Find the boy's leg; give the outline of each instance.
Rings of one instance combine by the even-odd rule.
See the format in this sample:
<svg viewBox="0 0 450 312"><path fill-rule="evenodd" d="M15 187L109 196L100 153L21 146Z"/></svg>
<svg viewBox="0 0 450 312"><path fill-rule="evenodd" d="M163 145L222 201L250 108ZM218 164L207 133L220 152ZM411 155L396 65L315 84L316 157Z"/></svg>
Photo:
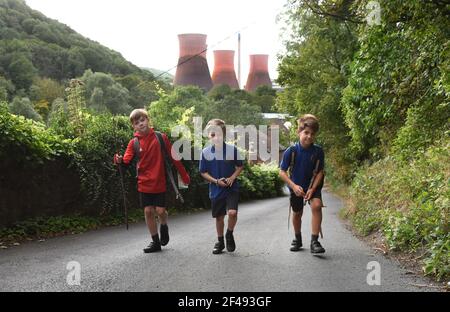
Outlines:
<svg viewBox="0 0 450 312"><path fill-rule="evenodd" d="M321 227L322 219L322 203L321 199L317 198L313 198L311 201L312 222L312 235L319 235Z"/></svg>
<svg viewBox="0 0 450 312"><path fill-rule="evenodd" d="M224 222L225 216L224 215L216 217L216 227L217 235L219 238L224 236Z"/></svg>
<svg viewBox="0 0 450 312"><path fill-rule="evenodd" d="M291 194L290 202L293 213L292 222L294 230L295 238L292 242L290 250L294 252L301 250L302 246L301 226L303 211L303 198L301 197L296 196L295 194Z"/></svg>
<svg viewBox="0 0 450 312"><path fill-rule="evenodd" d="M160 225L161 245L164 246L168 244L170 238L169 235L169 231L167 223L168 215L167 211L165 207L156 207L156 212L158 216L160 223Z"/></svg>
<svg viewBox="0 0 450 312"><path fill-rule="evenodd" d="M321 245L318 240L320 231L321 231L322 216L322 209L323 205L321 199L322 198L312 198L310 203L312 214L312 224L311 247L311 253L316 253L316 254L325 252L325 250Z"/></svg>
<svg viewBox="0 0 450 312"><path fill-rule="evenodd" d="M155 207L153 206L146 206L144 209L145 219L147 226L152 237L157 234L158 234L157 226L155 218L156 214L155 213Z"/></svg>
<svg viewBox="0 0 450 312"><path fill-rule="evenodd" d="M228 212L228 226L227 230L231 232L233 232L235 227L237 223L237 210L235 209L229 209Z"/></svg>
<svg viewBox="0 0 450 312"><path fill-rule="evenodd" d="M161 250L161 246L157 229L157 226L155 218L156 215L154 206L146 206L144 209L144 213L147 226L152 237L152 242L148 247L144 248L144 253L149 253L156 252Z"/></svg>
<svg viewBox="0 0 450 312"><path fill-rule="evenodd" d="M226 202L226 206L228 213L228 226L226 236L225 235L226 241L226 247L228 252L234 252L236 247L233 232L235 228L237 221L238 208L239 194L238 192L231 192L227 197Z"/></svg>
<svg viewBox="0 0 450 312"><path fill-rule="evenodd" d="M214 245L213 254L221 254L224 248L225 248L224 239L224 220L225 216L223 215L216 217L216 228L218 240Z"/></svg>
<svg viewBox="0 0 450 312"><path fill-rule="evenodd" d="M214 244L213 254L218 254L222 253L223 249L225 248L224 239L224 221L226 213L226 202L224 197L220 199L213 199L211 204L212 208L212 217L215 218L217 236L219 240Z"/></svg>

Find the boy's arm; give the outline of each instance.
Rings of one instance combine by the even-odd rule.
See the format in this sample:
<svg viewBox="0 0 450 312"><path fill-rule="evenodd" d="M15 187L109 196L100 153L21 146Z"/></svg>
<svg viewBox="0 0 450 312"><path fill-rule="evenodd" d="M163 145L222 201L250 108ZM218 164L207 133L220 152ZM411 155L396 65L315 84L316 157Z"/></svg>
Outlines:
<svg viewBox="0 0 450 312"><path fill-rule="evenodd" d="M189 184L190 183L190 179L189 175L180 160L175 160L172 155L171 150L172 152L172 145L168 138L165 134L163 134L163 138L166 148L167 153L169 156L172 162L175 166L177 170L180 174L181 178L185 184Z"/></svg>
<svg viewBox="0 0 450 312"><path fill-rule="evenodd" d="M289 186L296 195L296 196L300 197L304 197L305 195L305 193L302 187L294 183L289 177L286 171L280 169L280 171L279 175L284 182Z"/></svg>
<svg viewBox="0 0 450 312"><path fill-rule="evenodd" d="M243 170L244 168L243 164L242 166L236 166L236 168L234 172L230 177L225 179L227 186L231 187L233 184L235 180L240 174Z"/></svg>
<svg viewBox="0 0 450 312"><path fill-rule="evenodd" d="M227 187L227 184L225 183L223 178L219 179L216 178L212 176L211 175L208 171L208 167L206 159L205 159L202 151L201 158L199 164L199 171L201 175L207 182L216 184L217 185L221 187Z"/></svg>
<svg viewBox="0 0 450 312"><path fill-rule="evenodd" d="M114 155L114 163L119 164L120 164L124 167L127 168L129 164L130 164L134 157L134 149L133 147L134 143L134 139L132 139L128 144L124 155L122 156L118 154Z"/></svg>
<svg viewBox="0 0 450 312"><path fill-rule="evenodd" d="M205 180L209 182L217 185L221 187L227 187L228 185L221 179L217 179L213 177L207 172L202 172L201 175Z"/></svg>
<svg viewBox="0 0 450 312"><path fill-rule="evenodd" d="M324 176L324 171L322 170L320 171L319 171L315 178L313 184L309 190L308 188L305 198L305 200L310 200L311 197L315 192L323 180Z"/></svg>
<svg viewBox="0 0 450 312"><path fill-rule="evenodd" d="M319 186L322 182L324 177L324 170L321 170L316 176L315 180L311 188L315 191Z"/></svg>

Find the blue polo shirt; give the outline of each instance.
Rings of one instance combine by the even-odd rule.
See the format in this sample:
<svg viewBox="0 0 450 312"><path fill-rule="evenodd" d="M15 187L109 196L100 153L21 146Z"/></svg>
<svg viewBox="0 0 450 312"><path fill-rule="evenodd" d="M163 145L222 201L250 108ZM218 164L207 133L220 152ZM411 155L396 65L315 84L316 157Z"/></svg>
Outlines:
<svg viewBox="0 0 450 312"><path fill-rule="evenodd" d="M225 178L230 177L235 171L237 167L243 166L243 161L238 159L238 151L235 146L224 143L222 150L216 149L214 145L203 148L199 165L199 170L202 174L207 172L216 179ZM209 197L212 199L217 199L225 197L232 192L237 192L239 189L239 182L236 180L230 188L223 188L213 183L209 183Z"/></svg>
<svg viewBox="0 0 450 312"><path fill-rule="evenodd" d="M306 149L302 147L300 143L296 143L295 145L290 147L284 152L282 160L280 166L281 170L288 172L290 164L292 152L296 150L295 164L290 177L292 181L296 184L301 186L305 191L308 189L315 167L315 163L317 159L320 160L319 167L319 171L323 170L324 166L324 154L323 149L319 146L315 144Z"/></svg>

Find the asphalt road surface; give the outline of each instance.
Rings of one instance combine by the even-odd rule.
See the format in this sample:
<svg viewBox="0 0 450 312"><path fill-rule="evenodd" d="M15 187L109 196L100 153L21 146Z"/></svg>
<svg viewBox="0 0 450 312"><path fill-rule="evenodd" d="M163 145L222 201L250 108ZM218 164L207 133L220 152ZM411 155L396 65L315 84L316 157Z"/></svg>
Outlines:
<svg viewBox="0 0 450 312"><path fill-rule="evenodd" d="M341 200L324 191L324 201L327 206L324 210L323 230L325 237L321 241L327 252L321 257L312 256L309 249L311 215L308 206L305 210L302 233L305 250L296 253L288 251L293 237L291 225L288 233L287 225L289 197L243 203L240 207L235 235L237 248L235 252L213 255L212 251L216 238L214 221L209 211L169 217L170 242L160 253L144 254L142 250L149 242L150 238L144 223L131 225L129 231L124 230L124 226L107 228L82 234L51 239L43 242L31 242L15 247L0 251L0 291L205 291L224 292L247 291L279 292L290 291L426 291L411 284L428 284L429 280L409 274L395 262L378 254L344 227L337 214L342 205ZM76 282L76 267L66 267L71 260L80 263L80 285L69 285L67 280ZM377 265L368 267L369 262L378 261L380 272L377 276ZM372 284L380 277L380 286L367 284L368 276Z"/></svg>

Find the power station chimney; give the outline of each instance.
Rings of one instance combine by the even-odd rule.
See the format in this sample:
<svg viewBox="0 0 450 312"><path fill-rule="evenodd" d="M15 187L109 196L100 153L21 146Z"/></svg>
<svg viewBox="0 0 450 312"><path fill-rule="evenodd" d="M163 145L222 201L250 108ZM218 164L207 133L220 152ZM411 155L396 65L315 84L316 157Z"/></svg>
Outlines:
<svg viewBox="0 0 450 312"><path fill-rule="evenodd" d="M224 84L229 86L234 89L239 89L239 85L236 76L234 65L234 58L235 52L232 50L215 50L214 53L214 61L215 61L213 74L212 79L214 86Z"/></svg>
<svg viewBox="0 0 450 312"><path fill-rule="evenodd" d="M251 92L255 91L258 86L265 85L272 87L272 83L269 75L268 68L268 55L250 55L250 68L246 86L244 87L247 91Z"/></svg>
<svg viewBox="0 0 450 312"><path fill-rule="evenodd" d="M213 86L207 61L206 56L206 52L207 48L206 41L207 36L203 34L178 34L180 51L178 64L174 80L174 85L195 85L207 91L209 91Z"/></svg>
<svg viewBox="0 0 450 312"><path fill-rule="evenodd" d="M241 87L241 35L239 31L238 36L238 83L240 89Z"/></svg>

